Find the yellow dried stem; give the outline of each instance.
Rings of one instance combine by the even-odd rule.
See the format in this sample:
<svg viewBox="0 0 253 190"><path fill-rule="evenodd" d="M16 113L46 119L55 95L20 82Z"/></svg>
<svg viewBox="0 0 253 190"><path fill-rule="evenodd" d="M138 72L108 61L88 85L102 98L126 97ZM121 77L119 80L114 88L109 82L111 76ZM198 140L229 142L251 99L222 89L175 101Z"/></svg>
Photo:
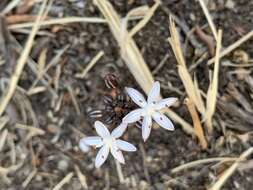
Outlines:
<svg viewBox="0 0 253 190"><path fill-rule="evenodd" d="M222 31L220 29L218 32L218 37L216 47L216 52L214 69L213 78L209 86L207 94L206 105L206 112L204 118L206 125L208 128L208 132L211 134L213 130L212 122L212 118L215 112L217 98L218 88L218 82L219 64L219 57L221 46L222 35Z"/></svg>
<svg viewBox="0 0 253 190"><path fill-rule="evenodd" d="M205 107L198 88L195 87L197 87L194 83L189 72L188 71L183 54L178 33L173 19L170 16L170 31L171 37L168 39L171 45L178 64L178 72L182 82L183 82L185 89L188 95L195 105L199 112L203 115L205 114Z"/></svg>
<svg viewBox="0 0 253 190"><path fill-rule="evenodd" d="M191 115L193 122L194 127L194 131L198 139L200 144L201 144L202 149L207 149L208 144L207 143L204 133L203 128L201 123L197 112L193 103L191 99L186 98L185 100L185 104L186 104L189 111Z"/></svg>

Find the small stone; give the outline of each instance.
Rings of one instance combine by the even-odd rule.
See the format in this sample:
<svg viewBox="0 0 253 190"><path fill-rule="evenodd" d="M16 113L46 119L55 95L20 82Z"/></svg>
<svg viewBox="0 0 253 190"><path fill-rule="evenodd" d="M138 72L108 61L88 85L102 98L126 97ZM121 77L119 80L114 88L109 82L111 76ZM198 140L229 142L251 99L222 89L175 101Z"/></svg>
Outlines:
<svg viewBox="0 0 253 190"><path fill-rule="evenodd" d="M227 0L225 6L226 8L230 9L234 9L235 7L235 2L232 0Z"/></svg>

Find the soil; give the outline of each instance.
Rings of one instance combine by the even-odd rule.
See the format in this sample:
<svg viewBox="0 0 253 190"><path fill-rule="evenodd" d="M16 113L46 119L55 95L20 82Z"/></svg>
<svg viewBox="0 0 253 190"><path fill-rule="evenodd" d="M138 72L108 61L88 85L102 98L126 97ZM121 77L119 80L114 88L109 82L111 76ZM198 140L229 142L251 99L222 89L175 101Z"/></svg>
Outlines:
<svg viewBox="0 0 253 190"><path fill-rule="evenodd" d="M236 50L222 59L220 68L219 95L214 121L215 132L208 140L209 146L207 150L202 150L196 139L186 134L179 125L175 123L175 132L167 132L161 128L153 129L151 135L145 145L141 137L141 131L135 126L130 126L123 138L136 145L139 151L132 153L125 153L126 164L122 166L125 183L121 184L118 177L115 161L110 157L100 169L95 169L94 162L97 151L93 149L86 153L79 151L78 144L83 134L90 136L96 135L93 125L95 119L90 113L95 110L102 110L104 117L100 120L104 120L111 115L103 110L104 105L103 98L112 92L105 84L104 78L109 72L117 77L118 88L124 93L123 88L130 86L142 91L121 58L118 45L106 24L76 23L62 26L52 26L42 29L45 33L37 36L30 56L37 63L42 50L47 49L47 55L46 59L47 65L60 50L67 46L66 50L56 64L49 69L47 73L51 78L50 86L57 90L58 97L54 96L49 90L29 96L23 91L29 89L37 77L27 65L24 70L14 97L8 106L5 114L11 118L6 127L9 133L7 142L0 154L0 166L5 168L15 164L23 163L16 171L9 174L10 184L2 179L0 183L0 189L13 190L42 190L51 189L58 183L70 172L74 172L77 165L86 177L88 189L92 190L105 189L148 189L157 190L170 189L181 190L188 189L197 190L208 189L232 163L227 163L215 166L216 163L202 164L195 167L175 174L171 174L171 169L188 162L201 159L217 157L239 157L241 153L253 145L253 138L251 134L253 127L253 103L252 67L239 67L242 63L242 54L249 58L246 63L252 63L253 47L252 39L243 44ZM198 25L206 35L213 36L198 1L174 0L164 0L149 22L134 38L151 71L155 70L166 54L168 58L165 64L154 74L154 79L161 82L161 92L164 97L178 97L180 103L172 109L187 121L192 124L191 116L183 102L187 95L177 71L176 60L167 39L169 35L169 11L177 17L181 24L178 28L182 42L188 68L193 68L191 72L192 76L196 75L201 89L206 93L208 88L210 75L207 60L211 58L210 54L196 66L193 66L203 53L208 51L208 47L196 33L187 38L187 33ZM223 46L227 47L251 30L253 25L253 2L246 0L218 0L209 2L208 6L217 27L223 30ZM54 1L48 16L54 17L81 16L103 17L90 0L65 0ZM238 189L251 190L253 185L252 161L247 168L236 171L223 187L224 190ZM154 1L142 0L110 0L119 14L123 17L132 9L144 5L152 5ZM80 72L101 49L106 53L83 79L76 78L75 74ZM26 140L28 131L16 128L14 124L19 123L35 126L36 122L41 129L45 131L44 135L36 136ZM6 64L0 65L0 80L11 77L15 62L12 64ZM70 182L64 185L62 189L69 189L78 190L83 188L75 174ZM28 34L10 32L23 47ZM35 168L37 172L26 188L22 187L22 183ZM74 93L80 111L80 115L73 104L69 86ZM112 118L110 129L114 128L123 115ZM8 44L15 59L19 56L14 50L14 43L11 39ZM38 3L26 14L37 14L39 7ZM54 83L58 68L61 70L59 84ZM8 1L2 1L0 5L1 10L6 6ZM59 98L62 98L60 109L56 109ZM237 67L226 66L225 63L234 63ZM138 21L132 21L129 28L133 26ZM232 96L236 89L240 95ZM17 154L13 156L12 145ZM16 8L10 14L16 14ZM40 81L37 86L44 86Z"/></svg>

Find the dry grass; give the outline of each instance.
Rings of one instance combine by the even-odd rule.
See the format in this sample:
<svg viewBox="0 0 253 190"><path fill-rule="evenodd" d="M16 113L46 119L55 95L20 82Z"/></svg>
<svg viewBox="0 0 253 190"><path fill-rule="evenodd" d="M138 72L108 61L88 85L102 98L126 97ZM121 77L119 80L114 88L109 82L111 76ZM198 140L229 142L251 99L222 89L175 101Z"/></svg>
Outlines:
<svg viewBox="0 0 253 190"><path fill-rule="evenodd" d="M253 153L253 147L250 147L250 148L246 150L246 151L242 153L240 157L221 175L216 183L210 188L208 189L211 190L220 190L221 188L227 180L236 170L239 165L240 162L244 160Z"/></svg>
<svg viewBox="0 0 253 190"><path fill-rule="evenodd" d="M193 81L189 72L186 65L181 46L178 32L175 25L174 21L171 16L170 19L170 31L171 37L168 38L177 61L178 71L180 78L183 83L188 96L193 102L196 107L201 114L204 115L205 113L205 107L202 99L200 94L200 90L199 90L197 85L195 85Z"/></svg>
<svg viewBox="0 0 253 190"><path fill-rule="evenodd" d="M102 51L98 52L96 56L91 60L81 73L77 73L75 76L75 77L80 78L84 78L86 75L91 69L101 58L104 54L104 53L105 52Z"/></svg>
<svg viewBox="0 0 253 190"><path fill-rule="evenodd" d="M121 56L124 61L131 72L142 89L147 93L149 92L154 82L153 76L152 75L140 52L140 51L132 37L128 32L126 26L127 26L126 21L121 23L121 19L112 6L107 0L94 0L94 4L97 6L104 16L112 32L120 47L121 51ZM157 8L161 1L157 1L147 12L146 10L146 15L134 28L132 34L134 34L138 31L137 28L140 29L144 26L154 13L155 9ZM168 109L166 112L174 121L180 123L183 128L186 132L190 134L194 134L193 129L187 122L185 122L182 118L172 111Z"/></svg>
<svg viewBox="0 0 253 190"><path fill-rule="evenodd" d="M36 33L39 29L39 24L45 10L47 2L47 0L44 0L42 5L41 6L38 16L26 43L25 47L17 62L17 65L13 74L11 78L7 92L3 98L0 103L0 116L2 115L6 107L13 96L14 93L21 74L25 65L27 61L27 59L32 48L33 42L36 35Z"/></svg>
<svg viewBox="0 0 253 190"><path fill-rule="evenodd" d="M221 45L222 36L222 32L220 29L218 32L217 44L216 45L215 63L214 67L213 78L209 86L207 94L206 103L206 111L204 119L207 127L208 127L208 132L211 134L213 130L212 120L213 114L214 116L216 106L218 90L218 82L219 64L220 61L219 61Z"/></svg>

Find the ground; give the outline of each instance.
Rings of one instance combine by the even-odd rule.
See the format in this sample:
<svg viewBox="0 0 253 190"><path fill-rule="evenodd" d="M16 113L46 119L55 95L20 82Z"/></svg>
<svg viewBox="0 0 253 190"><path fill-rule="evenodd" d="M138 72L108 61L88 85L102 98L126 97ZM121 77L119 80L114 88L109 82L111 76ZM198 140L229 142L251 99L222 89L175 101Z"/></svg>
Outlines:
<svg viewBox="0 0 253 190"><path fill-rule="evenodd" d="M123 138L137 146L138 151L134 153L125 153L126 165L121 165L125 183L120 182L114 159L110 157L100 169L95 169L94 162L97 150L93 150L83 153L78 146L79 141L84 135L89 136L96 135L93 125L94 119L90 113L94 110L102 110L104 105L103 100L111 91L105 84L104 78L110 73L116 76L119 90L124 94L124 87L130 86L142 91L120 56L119 47L107 24L103 23L72 23L64 25L52 25L42 28L35 39L28 63L23 71L14 95L3 115L10 119L2 130L0 126L0 166L6 168L13 166L13 171L7 174L8 179L2 177L0 183L0 189L16 190L23 189L43 190L52 188L72 171L74 176L61 188L77 190L83 188L77 175L77 167L85 175L88 189L152 189L156 190L171 189L190 189L197 190L208 189L233 162L200 164L192 168L176 173L171 172L173 168L188 162L203 159L217 157L238 157L253 144L252 130L253 120L253 90L252 62L253 50L252 39L247 41L235 50L221 59L219 78L217 105L213 120L214 132L211 136L207 136L208 146L207 150L202 150L196 138L184 132L179 124L175 123L175 131L171 132L160 128L153 129L150 137L145 144L141 138L141 131L134 125L130 126ZM186 62L192 76L196 75L201 90L207 92L211 77L209 70L213 67L207 65L207 61L212 57L214 39L205 16L198 1L174 0L163 0L161 4L147 25L133 37L155 79L161 83L161 92L164 97L176 97L180 100L172 109L188 122L192 123L191 117L183 100L187 97L184 86L178 74L176 60L168 40L169 34L169 14L175 15ZM217 28L221 28L223 32L222 44L224 48L230 45L252 30L253 22L253 2L246 0L221 0L213 1L209 0L208 7ZM2 64L0 64L1 96L7 90L8 80L12 76L19 55L18 46L24 47L30 29L10 29L9 34L5 33L8 27L1 26L0 36ZM75 16L84 17L103 17L98 8L89 0L65 0L54 1L48 14L50 18ZM238 169L226 182L222 189L226 190L237 189L251 190L253 183L252 161L241 163ZM47 86L40 81L35 87L47 87L41 92L32 94L28 93L37 77L36 73L32 71L28 64L38 64L43 58L43 52L47 53L45 59L46 66L51 65L47 71ZM152 6L155 2L146 0L110 0L112 4L122 18L131 10L139 6L146 5ZM26 11L19 5L2 18L2 23L5 18L8 26L17 22L11 23L11 15L25 14L30 15L37 15L41 3L36 3ZM96 54L102 50L105 54L82 79L76 77L87 65ZM27 136L30 130L27 126L40 128L42 132L31 137ZM211 45L201 38L201 32L211 37ZM0 3L0 9L3 10L10 3L6 0ZM200 32L194 32L186 37L196 26L200 26ZM203 60L199 61L204 52L209 53ZM129 28L135 25L138 21L134 20L130 24ZM165 63L159 68L158 66L165 57ZM109 129L113 129L115 125L111 124ZM20 0L27 4L28 0ZM117 117L113 123L118 123ZM28 175L33 176L29 181Z"/></svg>

